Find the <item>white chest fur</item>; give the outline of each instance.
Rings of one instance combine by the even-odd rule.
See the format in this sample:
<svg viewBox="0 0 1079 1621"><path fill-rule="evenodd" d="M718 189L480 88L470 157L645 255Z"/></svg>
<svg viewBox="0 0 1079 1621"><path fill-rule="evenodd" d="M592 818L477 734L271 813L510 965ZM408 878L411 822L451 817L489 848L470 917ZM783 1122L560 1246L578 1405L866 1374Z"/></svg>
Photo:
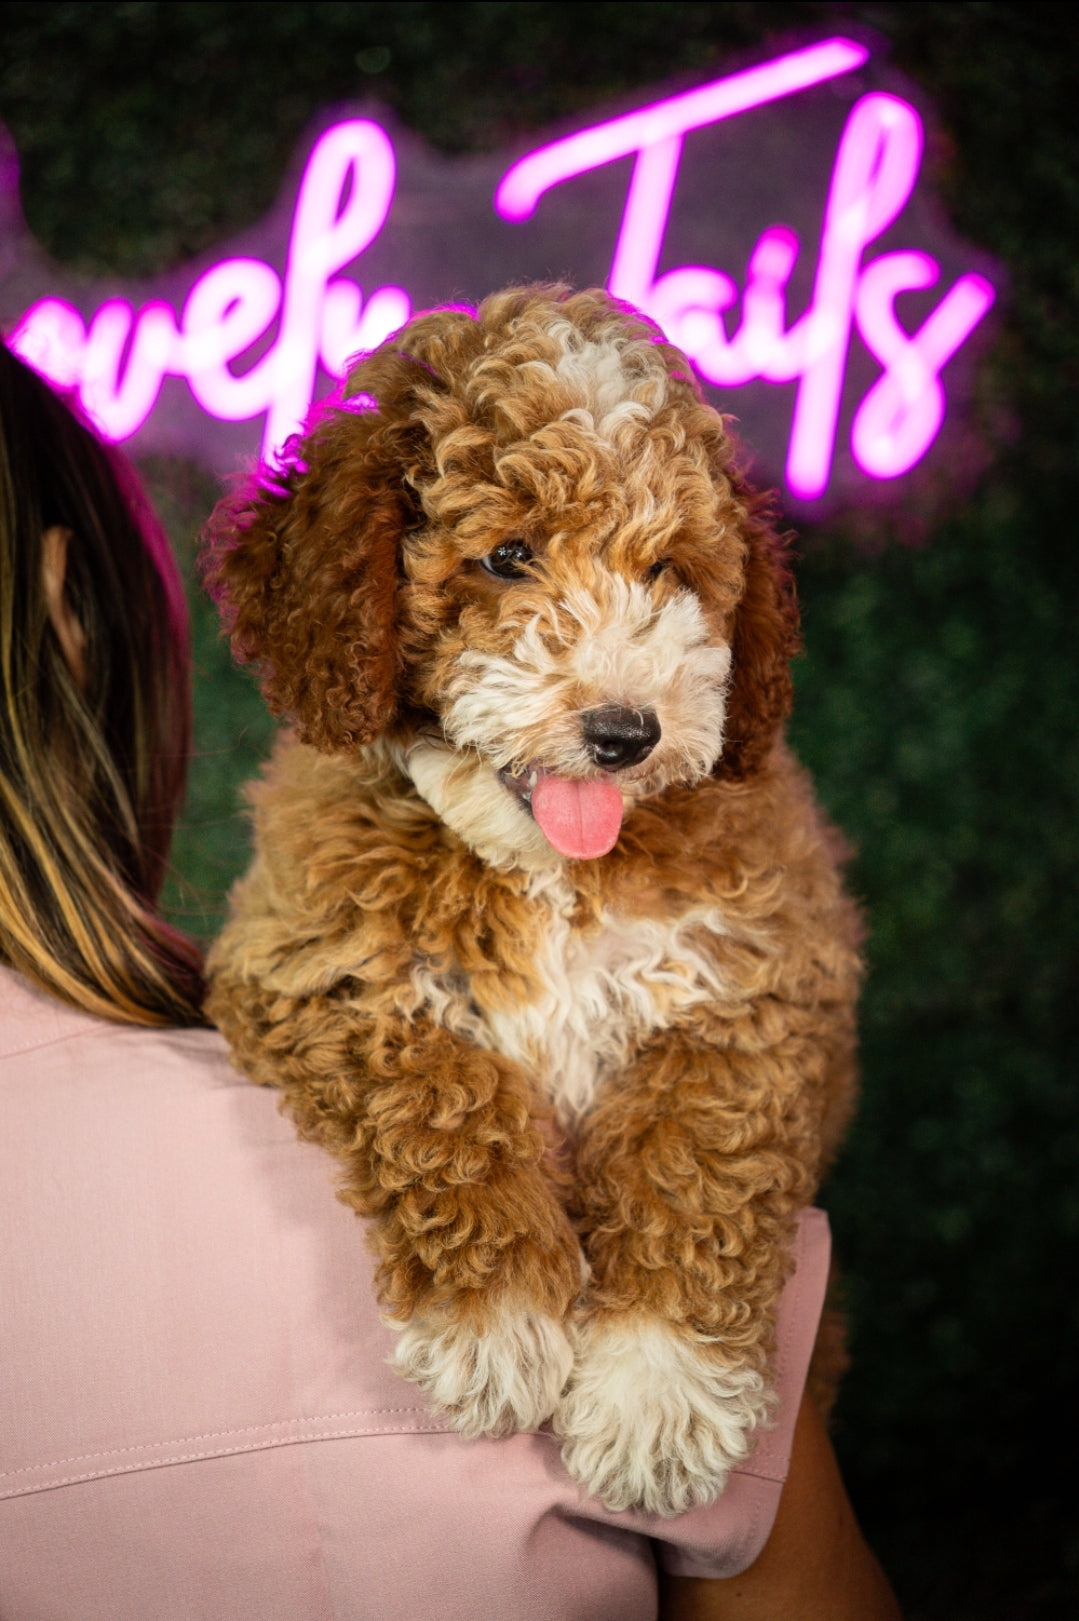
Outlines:
<svg viewBox="0 0 1079 1621"><path fill-rule="evenodd" d="M461 975L448 983L417 967L412 981L429 1014L450 1029L523 1065L552 1101L567 1126L587 1113L599 1082L624 1064L633 1041L666 1027L690 1006L721 997L724 988L708 938L727 933L718 908L695 907L676 920L603 916L599 930L585 934L571 926L573 894L562 874L550 872L534 875L530 897L541 913L541 942L535 962L542 988L531 1000L484 1014L473 1002Z"/></svg>

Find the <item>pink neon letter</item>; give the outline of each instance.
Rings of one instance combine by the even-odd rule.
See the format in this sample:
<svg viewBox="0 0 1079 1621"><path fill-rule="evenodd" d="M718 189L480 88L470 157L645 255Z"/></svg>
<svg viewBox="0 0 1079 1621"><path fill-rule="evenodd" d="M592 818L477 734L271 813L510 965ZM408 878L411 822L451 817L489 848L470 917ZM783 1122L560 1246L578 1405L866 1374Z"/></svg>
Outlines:
<svg viewBox="0 0 1079 1621"><path fill-rule="evenodd" d="M182 365L196 400L211 414L225 421L246 420L267 408L265 372L258 366L237 378L227 363L239 356L268 328L278 311L282 289L278 274L261 260L238 258L222 261L205 272L189 293L182 316L183 338Z"/></svg>
<svg viewBox="0 0 1079 1621"><path fill-rule="evenodd" d="M699 266L689 266L670 271L653 284L646 309L669 339L689 356L710 382L731 384L746 381L738 357L733 357L720 314L738 301L738 287L724 272Z"/></svg>
<svg viewBox="0 0 1079 1621"><path fill-rule="evenodd" d="M773 225L762 234L749 261L741 322L735 337L728 339L720 313L737 302L738 288L724 273L699 267L686 267L666 273L652 287L648 309L670 338L684 350L707 380L718 386L738 386L760 376L772 382L789 381L801 373L804 354L804 323L785 331L785 289L798 255L798 236L789 228Z"/></svg>
<svg viewBox="0 0 1079 1621"><path fill-rule="evenodd" d="M76 385L81 374L86 342L86 329L81 315L66 301L48 298L40 301L27 310L7 340L12 350L43 375L62 388L69 388Z"/></svg>
<svg viewBox="0 0 1079 1621"><path fill-rule="evenodd" d="M87 332L80 314L63 300L45 299L33 306L23 317L10 338L12 348L60 387L77 387L83 407L108 439L123 440L136 431L153 407L175 351L177 334L172 308L159 300L146 305L137 315L128 301L114 298L99 307Z"/></svg>
<svg viewBox="0 0 1079 1621"><path fill-rule="evenodd" d="M268 455L302 424L311 403L319 359L333 376L340 376L350 353L374 346L409 317L408 296L398 287L378 288L365 305L357 283L334 275L368 246L383 225L393 196L395 173L394 151L386 134L369 120L352 120L334 126L315 145L302 179L292 228L282 302L282 285L274 271L260 261L234 258L211 268L193 289L185 306L183 362L195 397L215 415L226 420L246 419L267 410L262 454ZM273 348L239 378L227 366L267 329L281 306L280 330Z"/></svg>
<svg viewBox="0 0 1079 1621"><path fill-rule="evenodd" d="M882 255L861 273L856 308L858 327L867 345L886 370L863 399L852 424L852 448L859 465L872 476L886 479L906 472L924 455L939 430L946 407L939 372L992 305L995 293L985 278L975 274L962 275L915 335L908 335L895 318L894 299L900 291L935 286L940 271L933 259L916 251Z"/></svg>
<svg viewBox="0 0 1079 1621"><path fill-rule="evenodd" d="M411 304L407 293L397 285L377 288L365 304L358 284L351 280L339 277L326 287L321 314L320 353L325 369L336 378L344 377L350 359L359 352L374 349L386 337L406 322L411 312Z"/></svg>
<svg viewBox="0 0 1079 1621"><path fill-rule="evenodd" d="M156 402L164 373L169 367L177 337L174 312L169 305L157 301L144 306L137 316L129 302L119 299L106 302L95 314L87 336L79 393L84 407L108 438L119 441L129 437L142 424ZM122 358L130 336L130 348L125 365Z"/></svg>
<svg viewBox="0 0 1079 1621"><path fill-rule="evenodd" d="M786 474L793 493L809 500L822 494L828 481L863 251L895 218L908 200L921 163L922 133L919 117L908 104L891 95L871 94L860 99L850 113L840 144L826 210L812 305L806 317L806 360L796 400Z"/></svg>
<svg viewBox="0 0 1079 1621"><path fill-rule="evenodd" d="M643 158L649 149L675 139L691 129L702 127L846 73L866 61L868 50L852 41L838 37L795 52L572 135L527 155L506 172L496 191L495 208L504 219L519 220L530 216L543 193L555 184L637 151Z"/></svg>
<svg viewBox="0 0 1079 1621"><path fill-rule="evenodd" d="M304 422L313 394L323 330L322 305L331 278L372 242L385 221L394 192L395 162L392 145L381 127L368 120L350 120L332 127L315 146L302 180L290 242L280 334L274 349L260 365L272 368L272 386L262 452L268 455ZM333 367L341 364L340 304L329 320Z"/></svg>

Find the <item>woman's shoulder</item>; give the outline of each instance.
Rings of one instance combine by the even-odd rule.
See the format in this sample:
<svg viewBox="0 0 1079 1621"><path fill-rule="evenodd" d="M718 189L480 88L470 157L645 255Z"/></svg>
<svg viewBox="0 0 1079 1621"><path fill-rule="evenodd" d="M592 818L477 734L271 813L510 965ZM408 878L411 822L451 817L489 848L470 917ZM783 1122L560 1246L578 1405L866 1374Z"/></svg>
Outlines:
<svg viewBox="0 0 1079 1621"><path fill-rule="evenodd" d="M0 1416L0 1498L16 1502L42 1579L54 1580L57 1547L68 1548L85 1585L85 1527L93 1527L94 1559L114 1617L144 1612L112 1602L132 1525L175 1525L171 1541L155 1533L153 1557L186 1569L197 1537L184 1532L226 1494L238 1546L264 1546L267 1522L274 1526L267 1572L315 1544L342 1548L341 1593L357 1591L356 1570L383 1569L380 1550L396 1536L427 1553L427 1591L441 1591L458 1558L463 1594L479 1557L472 1530L481 1523L492 1591L507 1592L529 1561L537 1583L551 1579L551 1615L569 1613L561 1588L608 1587L616 1580L638 1584L619 1614L655 1613L650 1538L664 1567L680 1575L725 1576L750 1564L767 1537L787 1467L792 1430L828 1268L827 1225L820 1213L804 1214L780 1314L776 1372L782 1400L778 1418L716 1504L670 1523L614 1513L582 1498L560 1467L556 1442L542 1433L467 1445L388 1364L394 1338L378 1314L363 1226L334 1196L333 1163L279 1112L279 1093L250 1084L230 1067L223 1040L210 1030L137 1030L65 1009L9 971L0 970L0 1083L4 1088L5 1131L0 1136L0 1229L20 1237L0 1250L7 1401ZM281 1578L281 1605L237 1603L232 1613L315 1613ZM414 1581L410 1596L382 1606L381 1615L413 1615ZM332 1525L298 1525L316 1500ZM281 1487L269 1522L266 1507L275 1480ZM293 1487L301 1449L303 1486ZM118 1492L131 1510L116 1516Z"/></svg>
<svg viewBox="0 0 1079 1621"><path fill-rule="evenodd" d="M78 1204L112 1213L126 1203L165 1201L179 1224L197 1219L201 1205L214 1187L231 1190L230 1198L256 1200L267 1182L266 1150L273 1146L278 1164L270 1181L300 1175L317 1203L320 1182L328 1183L321 1154L297 1140L293 1125L279 1114L279 1094L253 1085L232 1066L224 1039L214 1029L143 1027L98 1018L62 1003L11 969L0 968L0 1087L7 1130L0 1137L0 1170L13 1199L18 1188L29 1212L46 1226L46 1237L62 1230L66 1217L78 1220ZM58 1196L55 1210L40 1187L41 1172L53 1176L57 1190L79 1185L76 1200Z"/></svg>
<svg viewBox="0 0 1079 1621"><path fill-rule="evenodd" d="M231 1067L225 1042L217 1031L205 1028L183 1029L138 1026L101 1018L64 1003L10 967L0 966L0 1085L19 1085L27 1068L70 1075L76 1062L84 1086L99 1078L123 1084L149 1063L164 1081L169 1077L214 1085L245 1085Z"/></svg>

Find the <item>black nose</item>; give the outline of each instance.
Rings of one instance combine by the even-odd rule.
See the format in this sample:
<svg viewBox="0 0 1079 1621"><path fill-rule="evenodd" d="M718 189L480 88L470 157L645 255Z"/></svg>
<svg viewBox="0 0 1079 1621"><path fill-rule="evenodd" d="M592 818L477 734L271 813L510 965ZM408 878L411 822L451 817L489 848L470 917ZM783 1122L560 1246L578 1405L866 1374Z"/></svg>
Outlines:
<svg viewBox="0 0 1079 1621"><path fill-rule="evenodd" d="M661 727L652 709L634 709L612 704L583 713L582 730L585 744L596 763L604 770L613 772L640 762L652 752L661 735Z"/></svg>

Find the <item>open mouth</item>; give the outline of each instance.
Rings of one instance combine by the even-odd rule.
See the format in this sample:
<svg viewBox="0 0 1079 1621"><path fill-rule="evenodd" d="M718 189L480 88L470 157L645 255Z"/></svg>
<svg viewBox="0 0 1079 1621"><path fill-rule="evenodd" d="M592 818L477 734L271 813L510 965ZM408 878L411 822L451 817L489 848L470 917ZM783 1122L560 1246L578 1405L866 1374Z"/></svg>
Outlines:
<svg viewBox="0 0 1079 1621"><path fill-rule="evenodd" d="M571 859L594 859L608 853L617 841L621 826L624 808L621 794L609 776L599 779L580 779L557 776L531 764L518 772L506 767L497 773L504 785L533 817L553 848Z"/></svg>
<svg viewBox="0 0 1079 1621"><path fill-rule="evenodd" d="M540 772L538 766L515 771L512 767L503 767L497 772L502 782L531 814L531 800Z"/></svg>

